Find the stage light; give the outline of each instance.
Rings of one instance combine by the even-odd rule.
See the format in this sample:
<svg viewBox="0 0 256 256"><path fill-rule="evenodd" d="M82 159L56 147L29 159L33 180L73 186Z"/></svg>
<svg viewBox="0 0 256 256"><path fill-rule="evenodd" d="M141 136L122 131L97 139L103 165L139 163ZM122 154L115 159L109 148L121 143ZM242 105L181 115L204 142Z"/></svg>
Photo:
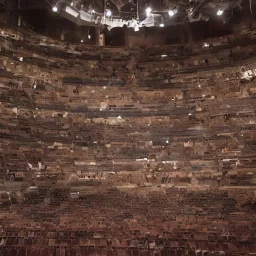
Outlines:
<svg viewBox="0 0 256 256"><path fill-rule="evenodd" d="M146 10L146 15L149 16L151 14L152 10L149 6Z"/></svg>
<svg viewBox="0 0 256 256"><path fill-rule="evenodd" d="M110 17L112 14L113 13L109 10L107 10L106 15L106 17Z"/></svg>
<svg viewBox="0 0 256 256"><path fill-rule="evenodd" d="M173 10L170 10L168 13L170 17L173 17L175 13L174 12Z"/></svg>
<svg viewBox="0 0 256 256"><path fill-rule="evenodd" d="M139 30L139 26L135 26L134 29L135 32L138 32Z"/></svg>
<svg viewBox="0 0 256 256"><path fill-rule="evenodd" d="M222 15L224 11L222 10L218 10L217 13L218 16L221 16Z"/></svg>

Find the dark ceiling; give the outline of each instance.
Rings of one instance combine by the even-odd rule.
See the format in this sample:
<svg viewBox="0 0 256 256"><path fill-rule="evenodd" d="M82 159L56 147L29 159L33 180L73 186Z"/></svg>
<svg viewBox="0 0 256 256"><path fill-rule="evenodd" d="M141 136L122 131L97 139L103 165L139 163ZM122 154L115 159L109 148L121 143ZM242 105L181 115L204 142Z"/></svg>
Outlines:
<svg viewBox="0 0 256 256"><path fill-rule="evenodd" d="M190 0L168 1L170 0L113 0L105 2L102 0L72 0L60 0L64 4L71 4L77 8L82 8L85 10L95 10L96 12L103 13L104 7L110 9L114 12L126 12L127 18L135 14L138 6L141 14L148 5L154 10L164 10L176 7L180 10L178 15L174 18L179 22L164 28L143 28L144 34L154 33L158 29L167 38L171 31L175 31L173 26L177 26L180 28L186 28L192 35L192 40L198 40L210 37L220 36L240 31L243 25L254 21L254 13L256 10L256 6L255 2L251 2L251 8L249 1L243 1L240 6L226 10L222 16L210 15L209 21L201 21L189 23L185 17L183 11L189 5L194 8L199 5L196 1ZM69 31L69 35L66 39L70 41L78 42L83 34L87 33L88 29L88 25L84 27L75 24L55 13L52 12L52 7L58 2L54 0L0 0L0 11L7 22L13 25L17 24L19 13L22 18L22 25L41 33L51 36L59 38L62 31ZM124 33L128 28L121 29L119 28L108 31L103 26L100 31L105 31L107 40L115 45L123 44ZM220 3L232 2L233 1L207 0L203 0L212 5L217 5ZM94 28L90 27L92 37L94 37ZM172 41L176 44L180 40L174 40L172 35ZM173 42L167 40L168 44ZM202 6L201 13L204 10ZM87 43L93 42L93 39Z"/></svg>

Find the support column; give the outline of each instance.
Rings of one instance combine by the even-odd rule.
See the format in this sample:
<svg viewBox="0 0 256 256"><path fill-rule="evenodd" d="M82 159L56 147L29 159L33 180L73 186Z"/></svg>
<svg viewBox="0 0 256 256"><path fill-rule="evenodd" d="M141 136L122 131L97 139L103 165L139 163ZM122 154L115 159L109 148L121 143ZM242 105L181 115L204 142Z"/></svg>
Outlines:
<svg viewBox="0 0 256 256"><path fill-rule="evenodd" d="M105 37L104 33L102 33L100 32L100 28L96 28L95 30L96 30L95 34L96 40L96 45L99 46L105 46Z"/></svg>

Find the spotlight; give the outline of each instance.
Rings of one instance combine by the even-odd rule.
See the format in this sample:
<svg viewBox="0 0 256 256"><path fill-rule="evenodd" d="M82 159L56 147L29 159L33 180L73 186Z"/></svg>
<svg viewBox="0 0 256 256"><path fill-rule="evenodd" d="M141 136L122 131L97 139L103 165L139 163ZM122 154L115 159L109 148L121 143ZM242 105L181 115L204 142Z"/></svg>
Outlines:
<svg viewBox="0 0 256 256"><path fill-rule="evenodd" d="M146 15L149 16L151 14L152 10L149 6L146 10Z"/></svg>
<svg viewBox="0 0 256 256"><path fill-rule="evenodd" d="M135 26L134 29L135 32L138 32L139 30L139 26Z"/></svg>
<svg viewBox="0 0 256 256"><path fill-rule="evenodd" d="M55 6L52 8L53 12L57 12L58 10L59 9Z"/></svg>
<svg viewBox="0 0 256 256"><path fill-rule="evenodd" d="M160 27L164 27L164 24L162 23L161 22Z"/></svg>
<svg viewBox="0 0 256 256"><path fill-rule="evenodd" d="M108 17L110 17L112 14L113 13L109 10L107 10L106 15Z"/></svg>
<svg viewBox="0 0 256 256"><path fill-rule="evenodd" d="M220 16L222 15L224 11L219 9L217 12L217 15Z"/></svg>
<svg viewBox="0 0 256 256"><path fill-rule="evenodd" d="M174 16L174 14L175 14L173 10L170 10L168 13L170 17Z"/></svg>

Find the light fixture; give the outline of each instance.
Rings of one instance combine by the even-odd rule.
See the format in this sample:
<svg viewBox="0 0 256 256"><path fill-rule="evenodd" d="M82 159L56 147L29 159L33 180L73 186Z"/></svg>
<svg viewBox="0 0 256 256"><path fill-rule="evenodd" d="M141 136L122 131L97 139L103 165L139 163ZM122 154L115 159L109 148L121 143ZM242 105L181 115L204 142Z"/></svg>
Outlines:
<svg viewBox="0 0 256 256"><path fill-rule="evenodd" d="M199 83L198 87L201 88L201 85Z"/></svg>
<svg viewBox="0 0 256 256"><path fill-rule="evenodd" d="M193 114L191 113L187 114L190 116Z"/></svg>
<svg viewBox="0 0 256 256"><path fill-rule="evenodd" d="M170 10L168 13L170 17L173 17L175 13L174 12L173 10Z"/></svg>
<svg viewBox="0 0 256 256"><path fill-rule="evenodd" d="M139 26L135 26L134 29L135 32L139 31Z"/></svg>
<svg viewBox="0 0 256 256"><path fill-rule="evenodd" d="M106 11L106 16L109 17L112 15L112 12L109 10Z"/></svg>
<svg viewBox="0 0 256 256"><path fill-rule="evenodd" d="M217 12L217 15L220 16L222 15L224 11L219 9Z"/></svg>
<svg viewBox="0 0 256 256"><path fill-rule="evenodd" d="M18 59L22 62L23 61L23 57L21 57Z"/></svg>
<svg viewBox="0 0 256 256"><path fill-rule="evenodd" d="M74 4L72 1L70 5L73 6Z"/></svg>
<svg viewBox="0 0 256 256"><path fill-rule="evenodd" d="M83 43L84 42L81 38L81 43Z"/></svg>
<svg viewBox="0 0 256 256"><path fill-rule="evenodd" d="M119 115L117 118L118 118L119 120L123 118Z"/></svg>
<svg viewBox="0 0 256 256"><path fill-rule="evenodd" d="M169 142L167 139L166 141L167 145Z"/></svg>
<svg viewBox="0 0 256 256"><path fill-rule="evenodd" d="M88 35L88 39L90 40L91 39L91 35L89 33Z"/></svg>
<svg viewBox="0 0 256 256"><path fill-rule="evenodd" d="M57 12L58 10L59 9L55 6L52 8L53 12Z"/></svg>
<svg viewBox="0 0 256 256"><path fill-rule="evenodd" d="M160 27L164 27L164 24L162 23L161 22Z"/></svg>
<svg viewBox="0 0 256 256"><path fill-rule="evenodd" d="M146 7L146 15L149 16L151 14L152 10L149 6L147 9Z"/></svg>
<svg viewBox="0 0 256 256"><path fill-rule="evenodd" d="M92 10L92 13L95 13L95 10Z"/></svg>
<svg viewBox="0 0 256 256"><path fill-rule="evenodd" d="M205 42L203 47L209 47L209 44L206 42Z"/></svg>
<svg viewBox="0 0 256 256"><path fill-rule="evenodd" d="M163 58L168 56L164 54L165 55L161 55L162 58L163 56Z"/></svg>

